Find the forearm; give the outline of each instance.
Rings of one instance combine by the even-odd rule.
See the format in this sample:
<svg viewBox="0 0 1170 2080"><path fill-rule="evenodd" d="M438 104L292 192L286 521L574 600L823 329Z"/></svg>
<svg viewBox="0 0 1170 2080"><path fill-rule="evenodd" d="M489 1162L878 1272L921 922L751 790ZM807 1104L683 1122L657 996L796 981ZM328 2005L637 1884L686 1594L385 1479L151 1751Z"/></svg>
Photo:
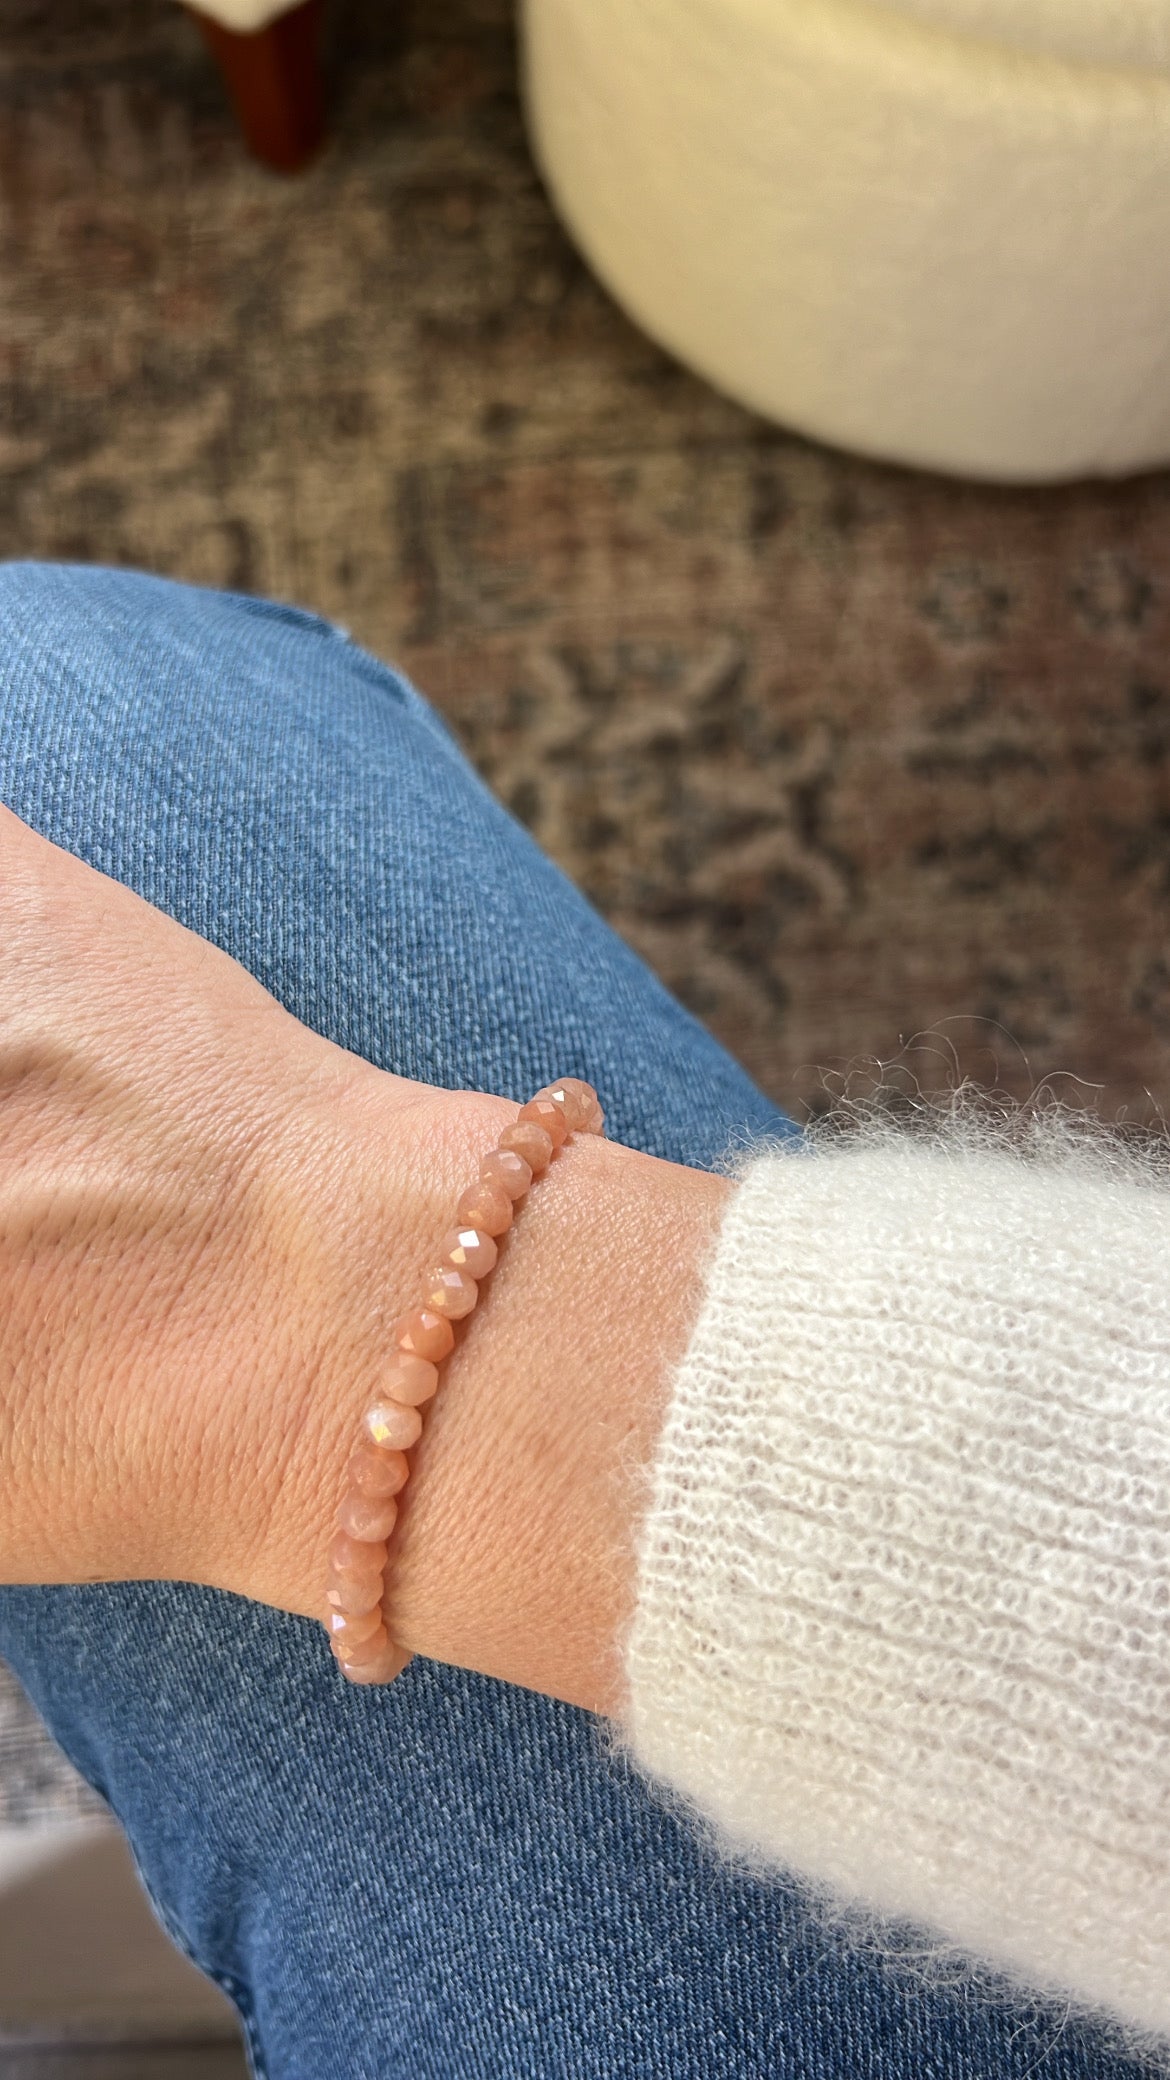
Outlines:
<svg viewBox="0 0 1170 2080"><path fill-rule="evenodd" d="M459 1336L427 1415L390 1552L389 1626L403 1646L599 1710L615 1707L621 1684L617 1642L633 1609L635 1536L670 1372L685 1347L699 1302L703 1270L730 1186L723 1180L590 1137L576 1136L534 1185ZM345 1460L362 1408L376 1395L393 1318L413 1301L460 1191L516 1106L490 1097L419 1091L413 1113L404 1120L399 1086L356 1065L353 1080L331 1096L319 1141L300 1115L295 1140L313 1147L317 1189L311 1246L302 1230L286 1276L315 1290L318 1325L305 1316L305 1334L319 1339L324 1357L302 1411L258 1469L254 1493L221 1504L226 1515L266 1527L226 1583L319 1617L328 1543ZM412 1189L400 1189L405 1154ZM304 1291L279 1311L304 1305Z"/></svg>
<svg viewBox="0 0 1170 2080"><path fill-rule="evenodd" d="M640 1765L659 1772L755 1857L808 1873L1153 2024L1168 2026L1165 1580L1170 1516L1170 1199L1164 1179L1124 1160L1021 1163L973 1142L757 1164L741 1187L584 1137L570 1142L535 1185L458 1340L427 1418L390 1554L389 1621L401 1645L622 1717ZM383 1074L301 1027L232 961L0 813L0 1568L9 1581L182 1577L319 1616L333 1519L359 1417L380 1390L396 1315L414 1305L460 1192L516 1108L501 1099L433 1090Z"/></svg>
<svg viewBox="0 0 1170 2080"><path fill-rule="evenodd" d="M702 1272L729 1186L722 1180L610 1144L578 1138L539 1181L455 1355L420 1446L392 1579L391 1623L406 1646L602 1711L616 1706L622 1689L617 1644L633 1608L636 1528L644 1505L644 1474L657 1440L670 1368L681 1357L698 1307Z"/></svg>
<svg viewBox="0 0 1170 2080"><path fill-rule="evenodd" d="M335 1512L360 1415L381 1390L395 1316L414 1304L459 1195L516 1107L500 1099L428 1088L381 1072L302 1027L229 958L0 811L0 1562L0 1579L23 1582L183 1577L320 1617ZM615 1637L630 1612L638 1473L653 1447L667 1369L683 1348L698 1299L699 1264L726 1189L719 1181L582 1137L563 1150L534 1188L446 1368L405 1495L390 1565L390 1618L401 1643L601 1708L616 1697Z"/></svg>

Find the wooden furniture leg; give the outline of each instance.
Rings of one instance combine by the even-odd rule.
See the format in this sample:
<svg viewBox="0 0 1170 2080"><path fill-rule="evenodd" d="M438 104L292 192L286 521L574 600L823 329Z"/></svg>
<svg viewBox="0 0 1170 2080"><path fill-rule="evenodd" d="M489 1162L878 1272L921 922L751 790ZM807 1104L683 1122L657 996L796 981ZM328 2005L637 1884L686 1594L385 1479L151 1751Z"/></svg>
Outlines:
<svg viewBox="0 0 1170 2080"><path fill-rule="evenodd" d="M301 169L315 153L324 137L324 118L320 50L323 0L305 0L255 32L233 31L209 16L190 7L224 81L250 152L265 165L287 174Z"/></svg>

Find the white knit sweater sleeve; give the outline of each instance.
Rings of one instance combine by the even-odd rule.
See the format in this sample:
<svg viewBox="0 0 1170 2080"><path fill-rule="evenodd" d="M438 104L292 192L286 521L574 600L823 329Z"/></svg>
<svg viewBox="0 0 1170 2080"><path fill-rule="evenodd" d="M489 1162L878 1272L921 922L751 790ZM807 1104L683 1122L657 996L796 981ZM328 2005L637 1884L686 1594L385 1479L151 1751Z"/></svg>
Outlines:
<svg viewBox="0 0 1170 2080"><path fill-rule="evenodd" d="M687 1798L728 1847L935 1935L1045 1992L1066 1994L1151 2032L1170 2032L1170 1190L1116 1161L1033 1163L977 1146L922 1146L888 1139L759 1157L731 1197L691 1345L674 1380L641 1535L638 1605L627 1644L628 1740L637 1764Z"/></svg>

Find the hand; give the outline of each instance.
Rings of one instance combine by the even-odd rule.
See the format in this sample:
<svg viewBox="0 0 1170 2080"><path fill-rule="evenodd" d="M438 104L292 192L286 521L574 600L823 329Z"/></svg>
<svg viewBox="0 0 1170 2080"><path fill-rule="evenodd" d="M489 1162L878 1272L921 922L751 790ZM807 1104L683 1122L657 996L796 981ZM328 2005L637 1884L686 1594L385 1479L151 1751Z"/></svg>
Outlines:
<svg viewBox="0 0 1170 2080"><path fill-rule="evenodd" d="M237 963L0 811L0 1494L0 1578L23 1582L166 1577L193 1579L317 1616L331 1521L361 1409L375 1394L392 1318L412 1303L458 1192L515 1107L491 1097L431 1090L382 1073L300 1026ZM727 1189L720 1181L583 1139L561 1153L517 1224L429 1412L393 1551L390 1624L402 1644L600 1707L616 1694L614 1642L629 1605L637 1472L653 1448L668 1362L682 1350L696 1298L695 1270Z"/></svg>
<svg viewBox="0 0 1170 2080"><path fill-rule="evenodd" d="M371 1070L303 1028L232 960L0 811L0 1469L6 1504L0 1535L0 1571L8 1580L55 1581L124 1576L185 1576L286 1600L290 1586L265 1559L280 1478L317 1422L320 1383L359 1361L360 1334L419 1248L418 1150L433 1130L429 1094ZM345 1126L376 1094L379 1122L404 1124L382 1138L385 1157L377 1266L362 1241L360 1209L344 1176Z"/></svg>

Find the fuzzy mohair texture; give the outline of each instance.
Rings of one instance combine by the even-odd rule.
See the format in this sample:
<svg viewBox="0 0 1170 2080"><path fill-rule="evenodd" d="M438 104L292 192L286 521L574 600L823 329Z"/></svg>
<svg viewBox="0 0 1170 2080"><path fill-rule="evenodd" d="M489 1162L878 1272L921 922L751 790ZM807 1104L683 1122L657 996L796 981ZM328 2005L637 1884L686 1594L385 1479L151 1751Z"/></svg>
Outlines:
<svg viewBox="0 0 1170 2080"><path fill-rule="evenodd" d="M852 1131L743 1156L689 1348L674 1378L641 1523L638 1603L624 1650L629 1699L621 1735L637 1765L696 1815L718 1852L758 1870L787 1870L880 1947L896 1922L924 1932L917 1961L965 1956L1016 1984L1113 2019L1132 2049L1153 2053L1170 2032L1170 1185L1165 1144L1137 1143L1054 1107L1000 1113L960 1097L920 1109L916 1133L872 1110Z"/></svg>

